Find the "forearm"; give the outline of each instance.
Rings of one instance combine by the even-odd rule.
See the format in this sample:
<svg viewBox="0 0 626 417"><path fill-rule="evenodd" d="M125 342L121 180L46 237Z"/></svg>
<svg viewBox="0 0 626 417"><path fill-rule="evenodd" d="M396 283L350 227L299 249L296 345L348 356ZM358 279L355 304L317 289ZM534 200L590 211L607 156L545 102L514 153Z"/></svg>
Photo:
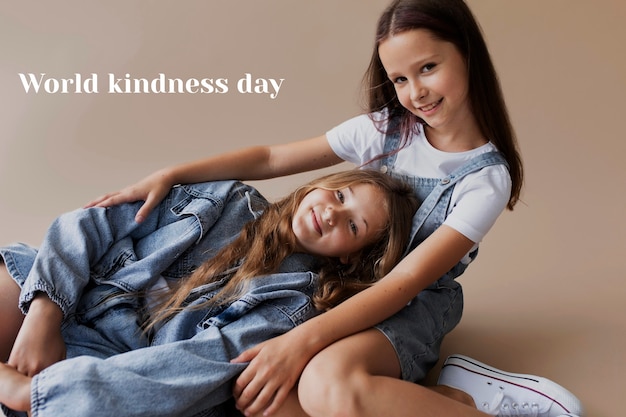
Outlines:
<svg viewBox="0 0 626 417"><path fill-rule="evenodd" d="M355 295L338 306L302 324L291 331L292 336L300 340L303 345L302 350L311 357L336 341L374 326L402 309L412 297L400 288L390 288L379 283L374 286Z"/></svg>
<svg viewBox="0 0 626 417"><path fill-rule="evenodd" d="M300 335L306 351L313 355L334 342L350 335L370 328L390 317L399 311L412 299L451 269L473 246L473 242L454 230L446 226L442 226L410 253L385 277L373 286L355 295L336 307L312 319L293 330L296 336Z"/></svg>
<svg viewBox="0 0 626 417"><path fill-rule="evenodd" d="M333 152L328 143L325 135L292 143L268 146L254 146L191 162L167 168L159 172L171 185L230 179L247 180L259 180L273 178L328 167L343 161Z"/></svg>
<svg viewBox="0 0 626 417"><path fill-rule="evenodd" d="M244 180L252 180L265 179L272 176L269 167L269 148L260 146L243 149L166 168L159 173L164 176L166 181L173 185L180 184L188 184L209 181L233 179Z"/></svg>

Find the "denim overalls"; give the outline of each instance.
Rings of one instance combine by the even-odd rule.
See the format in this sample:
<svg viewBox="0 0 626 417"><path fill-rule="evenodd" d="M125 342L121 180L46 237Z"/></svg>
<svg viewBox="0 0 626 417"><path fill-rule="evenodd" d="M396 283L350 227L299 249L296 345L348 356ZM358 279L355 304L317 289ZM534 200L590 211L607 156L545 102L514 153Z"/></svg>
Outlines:
<svg viewBox="0 0 626 417"><path fill-rule="evenodd" d="M376 326L393 344L401 365L402 379L416 382L423 379L439 358L439 349L444 336L452 330L460 321L463 307L463 296L461 286L455 279L464 272L467 264L460 262L435 282L421 292L400 312ZM413 219L410 244L405 255L422 242L442 224L446 218L455 184L466 175L490 165L506 164L504 157L498 152L488 152L477 156L455 171L443 178L421 178L395 173L393 169L397 153L392 152L398 148L400 140L400 133L393 133L385 138L384 155L381 170L403 180L412 186L421 204ZM469 254L472 260L477 256L478 248Z"/></svg>
<svg viewBox="0 0 626 417"><path fill-rule="evenodd" d="M310 255L295 254L285 260L277 273L254 279L245 295L228 306L181 312L149 337L141 331L143 299L136 294L163 279L172 282L184 277L238 234L245 223L256 216L268 203L253 188L234 180L176 187L143 223L136 224L134 216L141 203L126 204L109 208L82 209L60 216L52 225L38 251L25 245L0 248L0 253L10 274L22 288L20 305L25 311L36 291L44 292L61 307L64 313L62 333L67 346L67 359L47 368L32 379L32 417L189 416L223 416L225 412L220 405L232 396L232 380L245 368L245 364L230 364L230 360L248 348L287 331L317 314L310 301L317 284L317 260ZM195 289L187 300L189 304L199 303L213 296L224 282L216 282ZM8 416L26 415L5 409Z"/></svg>

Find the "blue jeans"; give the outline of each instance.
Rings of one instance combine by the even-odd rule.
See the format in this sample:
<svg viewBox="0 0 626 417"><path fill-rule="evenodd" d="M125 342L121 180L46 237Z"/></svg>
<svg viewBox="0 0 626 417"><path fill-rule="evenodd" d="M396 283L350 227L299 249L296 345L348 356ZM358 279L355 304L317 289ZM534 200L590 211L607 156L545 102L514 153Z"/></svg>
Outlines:
<svg viewBox="0 0 626 417"><path fill-rule="evenodd" d="M128 204L107 209L78 210L61 216L53 223L39 250L20 244L0 249L0 253L10 274L21 287L20 307L26 312L36 292L45 292L64 312L62 333L67 346L67 359L47 368L33 378L31 394L32 416L219 416L224 412L220 405L231 397L232 381L246 366L229 362L246 349L288 330L317 314L310 298L317 284L316 259L308 255L296 254L287 258L276 273L254 279L244 296L226 306L183 311L148 336L140 328L146 300L137 294L161 280L172 283L188 274L204 260L237 236L244 223L254 218L268 204L253 188L234 181L223 181L175 188L142 224L134 223L134 216L139 204ZM225 282L220 281L194 289L186 301L192 305L211 299ZM7 415L21 415L4 408Z"/></svg>

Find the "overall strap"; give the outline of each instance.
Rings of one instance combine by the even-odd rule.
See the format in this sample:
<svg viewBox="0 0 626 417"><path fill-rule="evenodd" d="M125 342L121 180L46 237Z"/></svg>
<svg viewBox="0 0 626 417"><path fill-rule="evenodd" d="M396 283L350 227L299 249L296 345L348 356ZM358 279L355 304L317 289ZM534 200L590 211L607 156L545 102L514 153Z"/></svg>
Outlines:
<svg viewBox="0 0 626 417"><path fill-rule="evenodd" d="M389 120L389 125L387 128L387 132L395 132L393 133L387 133L385 137L383 152L384 157L381 160L381 164L382 172L385 172L394 165L397 155L397 151L400 145L401 134L400 130L396 130L396 128L400 122L399 118L396 117Z"/></svg>
<svg viewBox="0 0 626 417"><path fill-rule="evenodd" d="M487 166L502 164L508 167L508 165L502 154L496 151L490 151L476 156L444 178L440 179L438 183L428 196L421 204L413 219L413 223L411 233L411 242L413 242L428 216L429 216L442 197L447 192L451 192L456 183L467 175L477 171ZM408 248L406 253L410 252ZM410 248L414 245L409 245Z"/></svg>

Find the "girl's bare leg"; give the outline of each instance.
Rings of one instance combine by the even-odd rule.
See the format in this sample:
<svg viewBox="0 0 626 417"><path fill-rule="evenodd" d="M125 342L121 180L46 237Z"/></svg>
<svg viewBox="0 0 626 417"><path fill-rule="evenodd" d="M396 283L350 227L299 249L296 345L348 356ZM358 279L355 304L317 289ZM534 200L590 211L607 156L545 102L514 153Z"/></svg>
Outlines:
<svg viewBox="0 0 626 417"><path fill-rule="evenodd" d="M473 400L466 393L446 387L440 387L433 389L398 379L400 375L400 366L394 349L386 337L377 330L372 329L346 338L330 346L315 356L307 366L301 377L298 390L299 401L306 415L313 417L333 417L337 416L382 417L388 416L399 417L456 417L460 415L467 417L483 417L487 415L473 407Z"/></svg>
<svg viewBox="0 0 626 417"><path fill-rule="evenodd" d="M25 411L30 412L31 403L30 405L31 382L32 378L19 373L13 368L4 364L0 364L0 402L12 409L18 411Z"/></svg>
<svg viewBox="0 0 626 417"><path fill-rule="evenodd" d="M23 321L24 317L18 306L18 302L20 291L19 287L9 274L4 263L0 260L0 361L5 362L7 361L14 343Z"/></svg>

